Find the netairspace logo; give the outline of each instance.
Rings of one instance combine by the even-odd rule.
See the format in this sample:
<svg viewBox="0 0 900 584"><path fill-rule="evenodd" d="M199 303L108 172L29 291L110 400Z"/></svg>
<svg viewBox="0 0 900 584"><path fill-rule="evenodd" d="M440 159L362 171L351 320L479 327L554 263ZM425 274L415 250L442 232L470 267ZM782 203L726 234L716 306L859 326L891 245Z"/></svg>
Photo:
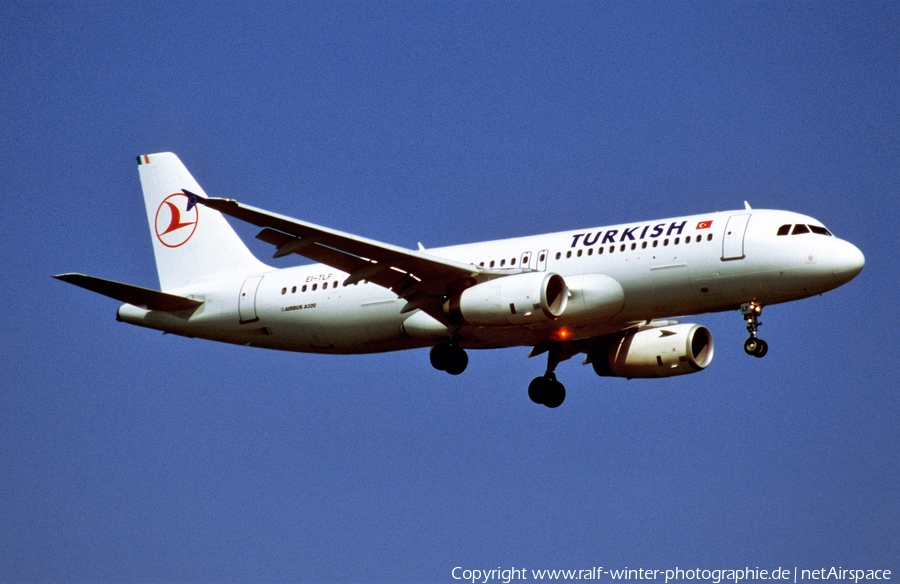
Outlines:
<svg viewBox="0 0 900 584"><path fill-rule="evenodd" d="M666 584L677 581L695 581L719 584L723 582L764 581L769 580L793 582L828 580L851 581L857 584L861 581L891 580L891 570L877 569L847 569L836 567L812 569L784 568L779 567L772 570L756 568L730 569L705 569L697 568L685 569L677 567L673 569L604 569L600 566L586 569L532 569L520 568L470 569L456 566L450 573L454 580L485 584L496 582L508 584L514 581L531 580L539 581L578 580L660 580Z"/></svg>

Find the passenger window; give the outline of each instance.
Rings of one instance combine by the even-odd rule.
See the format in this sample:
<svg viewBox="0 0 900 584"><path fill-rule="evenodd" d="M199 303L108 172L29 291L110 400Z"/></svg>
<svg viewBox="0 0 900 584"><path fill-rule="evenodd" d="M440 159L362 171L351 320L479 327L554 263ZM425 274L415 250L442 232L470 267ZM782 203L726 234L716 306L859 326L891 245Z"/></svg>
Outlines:
<svg viewBox="0 0 900 584"><path fill-rule="evenodd" d="M285 288L282 288L281 293L283 295L285 295L287 290L286 286Z"/></svg>
<svg viewBox="0 0 900 584"><path fill-rule="evenodd" d="M685 239L685 243L690 243L691 241L691 236L687 236Z"/></svg>
<svg viewBox="0 0 900 584"><path fill-rule="evenodd" d="M296 293L297 289L296 285L295 287L294 285L291 290L292 295L293 294Z"/></svg>
<svg viewBox="0 0 900 584"><path fill-rule="evenodd" d="M306 292L307 290L307 285L303 285L301 289L301 292Z"/></svg>
<svg viewBox="0 0 900 584"><path fill-rule="evenodd" d="M599 247L598 250L598 255L602 255L604 253L604 249L603 247Z"/></svg>
<svg viewBox="0 0 900 584"><path fill-rule="evenodd" d="M571 251L567 251L566 256L567 258L571 258L572 253Z"/></svg>
<svg viewBox="0 0 900 584"><path fill-rule="evenodd" d="M787 225L783 225L778 229L777 234L777 236L785 236L789 234L791 226L790 224L785 224Z"/></svg>
<svg viewBox="0 0 900 584"><path fill-rule="evenodd" d="M338 287L338 283L339 282L335 281L332 286L333 288L337 288Z"/></svg>
<svg viewBox="0 0 900 584"><path fill-rule="evenodd" d="M312 291L316 291L317 289L317 284L313 284L312 287Z"/></svg>
<svg viewBox="0 0 900 584"><path fill-rule="evenodd" d="M588 256L594 255L593 254L593 248L589 248L588 251Z"/></svg>
<svg viewBox="0 0 900 584"><path fill-rule="evenodd" d="M542 253L539 257L539 261L543 262L545 259L545 254Z"/></svg>
<svg viewBox="0 0 900 584"><path fill-rule="evenodd" d="M713 236L711 233L707 235L707 241L712 241L713 237Z"/></svg>
<svg viewBox="0 0 900 584"><path fill-rule="evenodd" d="M615 251L615 246L613 245L612 244L609 248L609 253L614 253Z"/></svg>
<svg viewBox="0 0 900 584"><path fill-rule="evenodd" d="M561 257L561 252L557 252L555 256L555 259L559 260Z"/></svg>
<svg viewBox="0 0 900 584"><path fill-rule="evenodd" d="M577 256L580 257L582 256L583 252L583 250L579 249L577 252Z"/></svg>
<svg viewBox="0 0 900 584"><path fill-rule="evenodd" d="M653 240L652 247L654 247L654 248L658 246L658 240Z"/></svg>
<svg viewBox="0 0 900 584"><path fill-rule="evenodd" d="M631 250L635 250L636 248L636 243L632 243L631 246Z"/></svg>
<svg viewBox="0 0 900 584"><path fill-rule="evenodd" d="M621 244L620 247L620 251L625 251L625 246L626 248L625 244Z"/></svg>
<svg viewBox="0 0 900 584"><path fill-rule="evenodd" d="M505 265L505 261L507 260L503 259L500 262L500 267L504 267Z"/></svg>
<svg viewBox="0 0 900 584"><path fill-rule="evenodd" d="M517 259L513 258L510 260L510 264L514 266L516 262L516 260Z"/></svg>
<svg viewBox="0 0 900 584"><path fill-rule="evenodd" d="M669 242L668 238L665 238L663 242L663 246L668 246Z"/></svg>
<svg viewBox="0 0 900 584"><path fill-rule="evenodd" d="M793 227L792 235L802 234L809 233L809 230L807 226L803 224L798 224Z"/></svg>
<svg viewBox="0 0 900 584"><path fill-rule="evenodd" d="M480 262L479 266L482 267L484 267L485 263L483 262L484 261Z"/></svg>
<svg viewBox="0 0 900 584"><path fill-rule="evenodd" d="M326 282L324 283L323 284L323 289L327 289L328 287L328 283Z"/></svg>
<svg viewBox="0 0 900 584"><path fill-rule="evenodd" d="M646 249L647 245L647 242L645 241L643 241L641 247L643 248L641 249Z"/></svg>
<svg viewBox="0 0 900 584"><path fill-rule="evenodd" d="M495 261L492 260L490 263L490 267L493 268L495 265Z"/></svg>
<svg viewBox="0 0 900 584"><path fill-rule="evenodd" d="M678 237L676 237L674 241L674 245L678 245L680 241L680 238Z"/></svg>

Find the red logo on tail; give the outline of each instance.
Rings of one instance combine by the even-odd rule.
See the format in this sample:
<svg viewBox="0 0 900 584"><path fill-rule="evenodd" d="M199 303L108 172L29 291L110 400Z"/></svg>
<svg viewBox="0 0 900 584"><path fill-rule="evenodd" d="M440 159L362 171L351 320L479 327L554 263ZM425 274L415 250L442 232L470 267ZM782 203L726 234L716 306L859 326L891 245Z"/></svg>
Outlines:
<svg viewBox="0 0 900 584"><path fill-rule="evenodd" d="M181 246L189 240L196 230L199 217L198 212L198 206L193 206L189 212L185 210L189 198L182 193L175 193L168 196L160 205L157 210L155 220L155 229L156 235L160 242L167 247L173 248Z"/></svg>

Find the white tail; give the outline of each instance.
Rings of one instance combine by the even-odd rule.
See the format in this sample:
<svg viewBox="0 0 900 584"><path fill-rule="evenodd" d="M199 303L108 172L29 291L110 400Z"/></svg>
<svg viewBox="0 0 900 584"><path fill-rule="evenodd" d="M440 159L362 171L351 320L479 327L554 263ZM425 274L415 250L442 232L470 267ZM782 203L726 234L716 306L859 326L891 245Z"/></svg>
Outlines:
<svg viewBox="0 0 900 584"><path fill-rule="evenodd" d="M138 156L139 171L161 290L174 290L196 282L228 275L252 275L273 269L256 259L218 211L197 204L187 211L188 198L183 189L204 197L205 193L176 155L171 152Z"/></svg>

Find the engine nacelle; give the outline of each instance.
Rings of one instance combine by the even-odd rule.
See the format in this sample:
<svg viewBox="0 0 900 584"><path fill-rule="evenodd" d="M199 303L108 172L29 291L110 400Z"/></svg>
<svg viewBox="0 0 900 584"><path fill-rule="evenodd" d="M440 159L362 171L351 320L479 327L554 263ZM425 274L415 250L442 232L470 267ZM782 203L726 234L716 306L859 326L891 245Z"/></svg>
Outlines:
<svg viewBox="0 0 900 584"><path fill-rule="evenodd" d="M624 291L619 282L609 276L600 274L581 274L583 275L567 276L566 281L570 292L568 305L564 317L564 322L568 324L606 319L610 318L618 314L624 308Z"/></svg>
<svg viewBox="0 0 900 584"><path fill-rule="evenodd" d="M655 326L643 327L612 337L611 344L604 344L592 353L592 364L596 373L601 376L613 376L631 378L651 378L666 377L694 373L707 367L712 360L714 349L712 335L705 326L684 323L671 326Z"/></svg>
<svg viewBox="0 0 900 584"><path fill-rule="evenodd" d="M497 278L471 287L446 302L444 306L445 313L455 322L486 326L502 326L537 323L556 319L565 312L568 301L568 289L563 277L554 273L532 272Z"/></svg>

